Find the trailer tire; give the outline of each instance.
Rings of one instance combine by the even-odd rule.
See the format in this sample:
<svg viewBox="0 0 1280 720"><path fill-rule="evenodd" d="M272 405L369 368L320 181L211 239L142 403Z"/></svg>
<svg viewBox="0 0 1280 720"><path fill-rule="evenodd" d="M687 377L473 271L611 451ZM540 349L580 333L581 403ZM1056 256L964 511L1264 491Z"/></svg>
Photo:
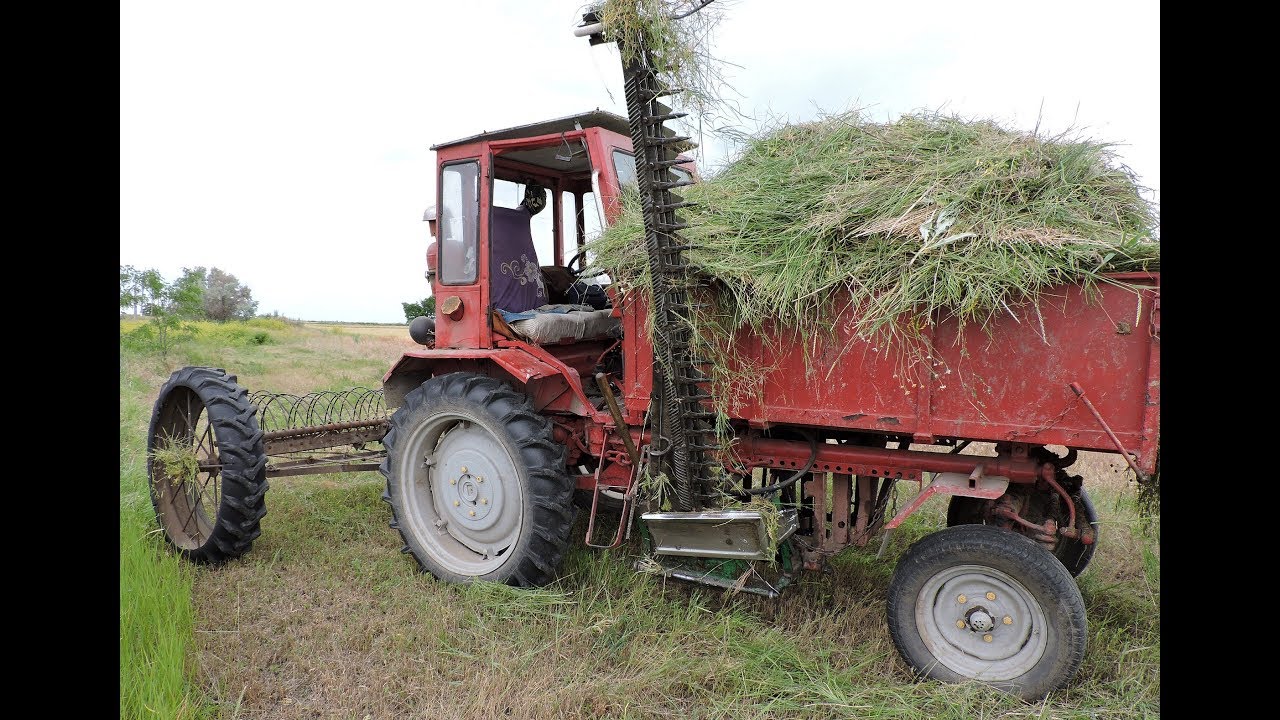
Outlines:
<svg viewBox="0 0 1280 720"><path fill-rule="evenodd" d="M552 423L534 410L528 398L492 377L460 372L432 377L405 396L404 403L391 417L391 427L383 441L388 453L380 468L387 484L383 499L392 506L392 523L404 541L402 551L413 555L421 569L447 582L490 581L528 587L551 583L561 563L577 513L572 501L574 485L565 470L565 447L552 440Z"/></svg>
<svg viewBox="0 0 1280 720"><path fill-rule="evenodd" d="M249 401L247 391L221 368L186 367L174 372L159 392L150 421L147 445L147 468L152 504L166 539L185 558L193 562L216 565L246 553L260 533L260 520L266 513L265 494L268 489L264 440L256 417L257 409ZM177 465L189 448L196 463L190 471ZM200 465L217 469L199 471Z"/></svg>
<svg viewBox="0 0 1280 720"><path fill-rule="evenodd" d="M1003 528L981 525L963 525L935 532L916 542L899 561L890 584L887 613L891 636L898 651L917 676L947 682L977 681L1034 702L1066 684L1076 674L1084 655L1087 631L1084 602L1072 577L1059 562L1048 562L1050 552L1030 539Z"/></svg>
<svg viewBox="0 0 1280 720"><path fill-rule="evenodd" d="M1073 577L1078 577L1088 566L1093 556L1100 537L1100 526L1096 509L1086 489L1080 487L1080 498L1084 513L1084 522L1094 530L1094 542L1086 544L1077 539L1060 537L1052 553L1068 570ZM970 524L984 524L984 516L985 506L989 501L979 498L960 496L953 496L948 504L947 521L948 527Z"/></svg>

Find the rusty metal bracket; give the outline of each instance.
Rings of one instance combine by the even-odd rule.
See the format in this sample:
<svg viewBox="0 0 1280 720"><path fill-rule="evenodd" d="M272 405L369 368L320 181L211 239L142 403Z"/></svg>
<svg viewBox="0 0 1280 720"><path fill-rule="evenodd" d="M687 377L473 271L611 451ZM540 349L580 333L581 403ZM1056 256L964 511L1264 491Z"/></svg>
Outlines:
<svg viewBox="0 0 1280 720"><path fill-rule="evenodd" d="M1126 449L1099 412L1085 394L1084 388L1077 382L1072 382L1069 387L1087 407L1131 468L1140 482L1147 482L1148 478L1138 467L1135 460Z"/></svg>
<svg viewBox="0 0 1280 720"><path fill-rule="evenodd" d="M1010 481L1005 477L985 475L980 475L981 465L970 474L958 473L940 473L885 526L886 530L891 530L899 526L907 517L918 509L931 497L936 494L956 495L989 499L995 499L1005 494ZM973 474L979 474L971 488L970 481Z"/></svg>

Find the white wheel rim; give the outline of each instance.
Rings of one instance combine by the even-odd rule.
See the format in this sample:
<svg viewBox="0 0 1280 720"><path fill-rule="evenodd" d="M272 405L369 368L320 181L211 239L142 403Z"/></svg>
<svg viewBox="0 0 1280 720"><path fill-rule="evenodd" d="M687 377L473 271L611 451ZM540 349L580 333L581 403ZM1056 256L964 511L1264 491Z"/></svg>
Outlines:
<svg viewBox="0 0 1280 720"><path fill-rule="evenodd" d="M420 546L443 569L462 576L480 576L493 572L506 562L523 529L523 490L516 462L504 444L479 422L479 418L461 410L435 414L412 430L399 455L402 480L398 490L404 515L398 519Z"/></svg>
<svg viewBox="0 0 1280 720"><path fill-rule="evenodd" d="M1008 574L990 567L968 564L949 568L934 575L924 584L917 598L915 616L917 628L925 645L940 664L965 677L985 681L1002 681L1011 680L1027 673L1041 660L1047 648L1049 629L1044 611L1030 591Z"/></svg>

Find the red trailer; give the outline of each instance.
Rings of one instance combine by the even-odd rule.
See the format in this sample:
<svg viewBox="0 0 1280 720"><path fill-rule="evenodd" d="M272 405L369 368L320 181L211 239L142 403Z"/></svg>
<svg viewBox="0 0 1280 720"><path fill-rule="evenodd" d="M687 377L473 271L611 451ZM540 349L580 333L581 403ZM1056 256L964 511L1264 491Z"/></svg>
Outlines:
<svg viewBox="0 0 1280 720"><path fill-rule="evenodd" d="M554 580L580 507L588 511L587 545L615 548L639 528L649 568L664 575L774 596L801 570L819 568L830 555L892 530L933 494L950 495L949 527L919 540L899 561L890 590L888 621L898 651L920 674L948 681L975 679L1032 699L1066 684L1082 661L1085 639L1084 604L1072 576L1085 569L1098 538L1095 512L1073 463L1080 449L1118 453L1142 480L1156 470L1159 444L1159 274L1119 274L1091 289L1065 284L981 328L941 315L917 344L878 346L854 336L852 310L840 315L828 338L801 344L785 327L738 333L738 367L752 390L714 398L670 318L688 303L678 292L647 298L583 276L589 219L616 220L622 188L634 183L646 199L646 228L654 272L683 273L676 189L697 180L694 168L663 123L674 114L657 100L666 92L642 63L627 67L629 120L599 110L437 144L438 187L427 264L437 315L415 321L410 332L423 347L400 357L382 378L388 417L355 411L290 413L292 428L269 422L270 395L249 396L223 370L181 369L161 391L152 420L149 462L158 517L168 539L193 561L218 562L245 552L258 532L269 475L378 468L386 478L393 525L420 566L445 581L490 580L531 587ZM177 478L154 453L177 442L193 445L200 459L195 478ZM287 453L347 445L358 449L331 462L278 462ZM709 400L727 408L732 442L722 447L711 433ZM890 490L904 480L922 491L890 518ZM599 41L600 26L589 16L580 33ZM974 442L992 444L989 454L959 454Z"/></svg>

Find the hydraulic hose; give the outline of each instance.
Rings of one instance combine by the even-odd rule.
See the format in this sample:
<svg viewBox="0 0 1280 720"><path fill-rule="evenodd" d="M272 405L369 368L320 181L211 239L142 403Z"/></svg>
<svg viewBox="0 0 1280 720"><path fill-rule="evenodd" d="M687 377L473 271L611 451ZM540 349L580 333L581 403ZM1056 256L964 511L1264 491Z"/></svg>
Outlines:
<svg viewBox="0 0 1280 720"><path fill-rule="evenodd" d="M743 489L740 494L748 496L753 496L771 494L796 482L811 470L816 461L818 452L818 442L815 434L810 431L803 431L810 443L810 456L805 465L788 478L773 484L756 488Z"/></svg>

